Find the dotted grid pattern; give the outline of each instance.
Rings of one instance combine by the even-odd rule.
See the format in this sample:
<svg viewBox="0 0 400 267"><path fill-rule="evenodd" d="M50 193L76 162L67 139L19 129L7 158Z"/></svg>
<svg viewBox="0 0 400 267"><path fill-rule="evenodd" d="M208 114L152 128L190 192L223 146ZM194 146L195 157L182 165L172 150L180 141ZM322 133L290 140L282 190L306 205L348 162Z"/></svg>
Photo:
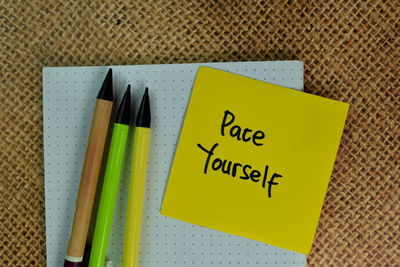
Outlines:
<svg viewBox="0 0 400 267"><path fill-rule="evenodd" d="M149 86L152 114L152 125L144 206L143 213L139 262L139 266L305 266L307 256L248 239L216 231L163 216L159 213L172 162L198 66L203 65L212 67L299 90L303 90L303 63L298 61L276 61L271 62L214 63L196 64L120 66L113 67L114 93L119 102L128 83L132 85L133 108L135 114L145 86ZM95 98L109 67L57 67L43 69L44 150L45 166L45 183L47 266L61 266L63 262L72 221L76 197ZM107 259L112 261L114 266L120 266L122 257L126 208L133 137L129 135L126 158L123 167L108 247ZM114 103L114 112L118 105Z"/></svg>

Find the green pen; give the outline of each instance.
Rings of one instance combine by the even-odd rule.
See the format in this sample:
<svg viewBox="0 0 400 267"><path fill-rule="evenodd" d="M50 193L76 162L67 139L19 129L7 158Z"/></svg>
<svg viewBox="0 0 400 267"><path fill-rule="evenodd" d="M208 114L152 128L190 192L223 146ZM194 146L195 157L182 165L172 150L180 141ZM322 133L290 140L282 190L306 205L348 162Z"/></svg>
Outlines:
<svg viewBox="0 0 400 267"><path fill-rule="evenodd" d="M111 142L106 169L99 206L98 211L94 234L91 253L89 263L89 267L103 267L105 259L110 230L119 182L125 150L129 129L129 125L131 114L131 103L130 86L129 84L117 112L113 130Z"/></svg>

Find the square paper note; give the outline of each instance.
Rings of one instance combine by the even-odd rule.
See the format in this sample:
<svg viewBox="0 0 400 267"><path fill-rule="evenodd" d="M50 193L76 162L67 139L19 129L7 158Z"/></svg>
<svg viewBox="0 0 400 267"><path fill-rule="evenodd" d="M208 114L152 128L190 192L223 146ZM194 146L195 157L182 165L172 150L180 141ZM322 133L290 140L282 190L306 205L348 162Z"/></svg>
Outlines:
<svg viewBox="0 0 400 267"><path fill-rule="evenodd" d="M342 133L349 105L344 103L305 93L206 67L200 67L198 72L171 172L161 211L164 215L195 224L259 241L305 254L309 253Z"/></svg>

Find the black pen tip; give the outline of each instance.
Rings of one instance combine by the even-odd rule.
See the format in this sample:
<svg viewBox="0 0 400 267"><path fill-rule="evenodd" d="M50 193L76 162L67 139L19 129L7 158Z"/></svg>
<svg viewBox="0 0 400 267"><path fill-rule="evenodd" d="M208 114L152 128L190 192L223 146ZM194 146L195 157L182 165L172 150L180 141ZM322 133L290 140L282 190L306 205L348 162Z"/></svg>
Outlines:
<svg viewBox="0 0 400 267"><path fill-rule="evenodd" d="M117 112L116 117L115 123L117 123L129 125L131 117L131 97L130 90L131 86L129 84L128 86L122 100L120 104Z"/></svg>
<svg viewBox="0 0 400 267"><path fill-rule="evenodd" d="M137 116L136 122L136 126L139 127L145 127L150 128L151 117L150 110L150 104L148 92L148 88L146 87L141 103L139 109Z"/></svg>
<svg viewBox="0 0 400 267"><path fill-rule="evenodd" d="M112 69L110 68L105 78L101 88L97 96L97 99L102 99L104 100L113 101L113 84L112 73Z"/></svg>

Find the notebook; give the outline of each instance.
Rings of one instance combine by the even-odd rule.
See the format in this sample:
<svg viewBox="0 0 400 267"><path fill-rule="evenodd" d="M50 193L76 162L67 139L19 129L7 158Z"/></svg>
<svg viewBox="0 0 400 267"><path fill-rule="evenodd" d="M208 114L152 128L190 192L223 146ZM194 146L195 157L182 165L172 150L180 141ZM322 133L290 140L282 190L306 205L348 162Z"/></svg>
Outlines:
<svg viewBox="0 0 400 267"><path fill-rule="evenodd" d="M128 82L132 85L134 109L136 111L145 86L149 87L152 112L152 130L150 142L139 256L139 266L306 266L306 256L301 254L245 238L209 229L160 215L160 210L174 155L197 71L199 66L206 66L299 90L303 90L303 63L299 61L275 61L269 62L196 63L189 64L113 66L115 103L119 102ZM45 176L46 236L48 266L62 266L64 258L75 206L75 202L80 176L96 95L109 67L43 67L43 113ZM123 246L126 208L133 137L132 134L128 140L126 157L120 181L119 188L107 252L107 259L114 266L121 266Z"/></svg>

